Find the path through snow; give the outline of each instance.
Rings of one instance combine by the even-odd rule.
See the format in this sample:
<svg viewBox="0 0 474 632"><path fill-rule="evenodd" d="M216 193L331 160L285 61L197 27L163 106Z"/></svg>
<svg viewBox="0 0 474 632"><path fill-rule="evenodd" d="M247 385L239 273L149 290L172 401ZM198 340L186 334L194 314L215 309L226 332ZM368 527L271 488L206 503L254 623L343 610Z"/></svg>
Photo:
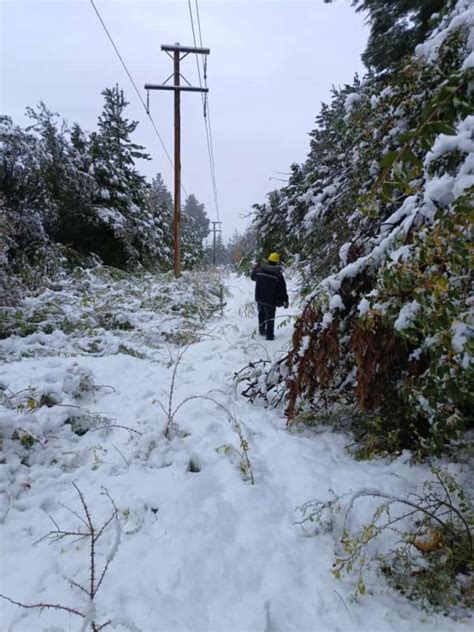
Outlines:
<svg viewBox="0 0 474 632"><path fill-rule="evenodd" d="M249 280L231 275L225 282L231 293L223 317L210 322L201 341L189 347L178 370L174 398L175 406L187 397L209 393L236 416L248 445L255 486L240 472L239 439L223 410L207 400L194 400L184 404L174 419L181 432L168 441L162 437L166 421L157 399L166 407L173 367L165 347L159 362L124 355L35 358L12 362L1 369L0 378L14 392L33 384L59 382L74 363L91 372L95 384L114 387L97 389L88 396L87 407L143 433L139 436L120 428L90 432L80 437L71 433L58 445L47 445L29 469L13 458L0 466L2 489L12 497L12 504L1 527L2 559L2 592L19 601L61 603L80 609L86 604L85 596L67 580L86 581L88 551L85 543L32 544L52 528L49 515L60 525L73 530L79 520L64 507L80 510L73 482L81 488L98 523L111 511L104 486L120 510L122 525L121 541L97 597L97 621L116 620L109 629L137 629L147 632L398 632L467 631L469 624L426 614L409 604L373 573L369 577L367 596L354 602L352 581L338 581L330 574L335 551L332 534L304 538L294 508L313 498L329 498L331 489L338 493L376 485L388 493L403 494L414 481L423 480L425 469L412 466L406 460L355 462L345 452L347 437L331 433L287 433L281 410L266 410L260 403L252 407L234 391L232 374L253 359L270 355L287 345L291 332L290 325L277 329L274 343L255 338L256 317L252 301L253 287ZM21 632L80 630L83 621L66 613L28 611L2 601L2 630ZM50 429L64 423L64 410L50 408ZM105 534L103 554L113 545L113 532Z"/></svg>

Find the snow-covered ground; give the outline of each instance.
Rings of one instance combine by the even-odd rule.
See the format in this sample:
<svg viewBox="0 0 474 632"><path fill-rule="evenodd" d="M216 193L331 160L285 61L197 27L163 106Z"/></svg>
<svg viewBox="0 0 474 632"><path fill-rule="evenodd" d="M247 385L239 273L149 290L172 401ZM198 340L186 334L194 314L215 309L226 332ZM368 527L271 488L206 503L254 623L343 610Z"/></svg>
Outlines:
<svg viewBox="0 0 474 632"><path fill-rule="evenodd" d="M83 630L92 616L98 625L112 621L106 629L178 632L399 632L461 631L470 629L471 622L428 614L405 600L372 567L366 577L367 595L354 600L354 579L337 580L331 572L334 556L334 535L329 533L305 538L296 508L307 501L373 486L400 496L428 475L425 467L412 465L406 456L393 461L354 462L344 449L349 437L329 432L287 432L282 410L265 409L260 402L251 407L235 389L233 374L252 360L274 356L288 345L292 326L284 318L273 342L262 341L257 334L252 282L233 275L223 280L230 293L223 317L215 316L183 354L176 370L179 348L159 340L151 355L134 330L121 330L121 345L129 335L136 356L118 352L117 345L101 355L88 354L52 335L56 342L50 353L35 353L31 337L3 340L3 356L10 360L0 370L0 381L7 393L0 419L5 441L0 477L1 592L17 602L62 604L87 616L54 610L28 610L1 600L1 630L23 632ZM90 542L71 536L55 542L39 539L58 528L71 533L85 528L83 508L74 483L84 496L93 523L100 528L117 506L118 522L113 519L97 542L95 556L96 586L106 559L112 560L95 597L95 613L88 606L88 596L77 585L89 586ZM165 437L173 376L172 412L181 404ZM365 521L361 508L353 519ZM134 302L129 303L129 317L133 320Z"/></svg>

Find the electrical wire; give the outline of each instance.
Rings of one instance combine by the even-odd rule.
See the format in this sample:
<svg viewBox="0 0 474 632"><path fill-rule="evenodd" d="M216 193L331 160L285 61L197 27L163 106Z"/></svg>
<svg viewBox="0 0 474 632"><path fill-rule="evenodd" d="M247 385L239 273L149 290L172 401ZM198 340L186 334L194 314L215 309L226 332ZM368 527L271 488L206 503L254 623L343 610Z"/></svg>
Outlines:
<svg viewBox="0 0 474 632"><path fill-rule="evenodd" d="M212 130L209 99L207 102L207 111L209 132L210 142L210 150L212 165L214 185L216 193L216 203L218 219L219 221L219 212L217 202L217 189L215 173L215 166L213 145ZM195 3L197 19L199 35L200 47L203 48L202 34L200 16L198 0L195 0ZM203 53L202 58L203 68L204 84L207 89L207 58Z"/></svg>
<svg viewBox="0 0 474 632"><path fill-rule="evenodd" d="M218 199L218 194L216 176L212 132L210 117L210 112L209 99L207 94L201 93L203 108L203 112L206 135L206 138L209 160L212 186L216 211L217 219L220 223L220 217ZM194 25L194 21L191 0L188 0L188 5L191 23L194 45L197 48L196 34ZM202 35L198 2L195 0L198 28L201 48L203 48L202 41ZM199 62L199 56L196 54L196 63L197 67L199 84L202 89L203 83L201 77L201 70ZM204 87L207 88L207 74L205 56L203 53L203 69Z"/></svg>
<svg viewBox="0 0 474 632"><path fill-rule="evenodd" d="M110 33L93 0L89 0L91 4L117 55L134 89L149 119L156 134L168 160L172 168L174 168L174 164L163 140L159 132L155 122L149 111L147 106L137 87L137 86L122 57ZM187 197L187 192L182 184L181 187Z"/></svg>

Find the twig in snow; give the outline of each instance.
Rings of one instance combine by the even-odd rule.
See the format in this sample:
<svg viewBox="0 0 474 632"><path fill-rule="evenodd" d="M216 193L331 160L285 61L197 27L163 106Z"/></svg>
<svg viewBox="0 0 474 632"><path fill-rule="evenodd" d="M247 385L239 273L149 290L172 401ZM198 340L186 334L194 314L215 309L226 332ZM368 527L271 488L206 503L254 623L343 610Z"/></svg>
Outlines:
<svg viewBox="0 0 474 632"><path fill-rule="evenodd" d="M112 444L112 446L118 453L122 458L124 460L128 467L130 467L130 462L124 455L120 450L115 444Z"/></svg>
<svg viewBox="0 0 474 632"><path fill-rule="evenodd" d="M252 403L257 399L263 399L265 405L274 407L278 406L285 394L285 389L281 387L285 379L285 367L287 360L287 354L274 363L263 359L251 362L234 374L234 381L236 386L242 382L246 384L246 388L242 391L242 395L248 399ZM271 399L268 397L271 391L273 391Z"/></svg>
<svg viewBox="0 0 474 632"><path fill-rule="evenodd" d="M190 345L186 345L182 350L178 352L174 365L172 375L169 394L168 407L168 422L165 431L165 437L168 438L172 420L174 416L172 413L173 400L174 394L176 377L179 366L186 352Z"/></svg>
<svg viewBox="0 0 474 632"><path fill-rule="evenodd" d="M107 425L95 427L88 430L88 432L96 431L104 429L114 428L118 428L126 430L131 433L135 433L139 435L139 436L143 436L141 432L137 430L124 425L118 424L107 424Z"/></svg>
<svg viewBox="0 0 474 632"><path fill-rule="evenodd" d="M44 449L46 449L46 446L40 438L29 430L19 426L18 430L24 433L30 437L40 445Z"/></svg>
<svg viewBox="0 0 474 632"><path fill-rule="evenodd" d="M118 519L118 510L106 489L106 493L114 509L110 515L100 527L95 527L88 505L82 492L77 485L73 483L74 488L79 498L82 514L64 505L60 505L81 521L81 526L75 530L63 530L51 516L49 517L56 528L41 538L38 542L50 539L54 542L72 536L78 540L89 537L89 575L87 585L82 585L74 580L70 580L71 585L87 596L88 600L87 608L83 609L46 602L28 604L15 600L8 596L0 594L0 598L25 609L34 609L39 610L50 609L64 611L83 618L82 630L90 629L94 632L98 632L111 624L112 620L99 624L96 619L95 599L111 563L118 549L120 542L121 528ZM116 536L110 551L106 556L106 560L101 572L97 567L97 544L111 523L115 523Z"/></svg>
<svg viewBox="0 0 474 632"><path fill-rule="evenodd" d="M235 417L228 408L215 399L209 396L199 395L190 396L181 401L173 410L173 403L177 372L183 357L190 345L186 345L178 354L175 360L169 392L168 405L168 410L158 399L156 401L164 413L167 419L164 435L168 440L174 423L174 418L183 405L189 402L197 399L210 401L224 411L225 411L234 430L239 437L241 450L242 450L241 456L244 462L243 470L249 477L252 484L255 484L251 463L248 454L249 449L247 440L244 438L241 426Z"/></svg>
<svg viewBox="0 0 474 632"><path fill-rule="evenodd" d="M1 598L13 604L21 607L25 609L41 609L39 610L48 609L61 610L69 613L74 614L83 618L85 615L76 609L58 604L43 603L33 604L25 604L12 599L6 595L0 594L0 598Z"/></svg>
<svg viewBox="0 0 474 632"><path fill-rule="evenodd" d="M111 392L116 392L116 390L113 386L109 385L94 385L93 389L94 388L96 390L103 388L106 389L110 389L113 391Z"/></svg>
<svg viewBox="0 0 474 632"><path fill-rule="evenodd" d="M338 596L342 603L346 611L349 613L349 610L345 601L338 591L336 590L334 590L335 594Z"/></svg>
<svg viewBox="0 0 474 632"><path fill-rule="evenodd" d="M0 493L6 495L6 496L8 500L8 504L6 509L2 516L0 518L0 524L3 524L6 519L11 507L12 503L12 499L9 493L5 490L1 490Z"/></svg>

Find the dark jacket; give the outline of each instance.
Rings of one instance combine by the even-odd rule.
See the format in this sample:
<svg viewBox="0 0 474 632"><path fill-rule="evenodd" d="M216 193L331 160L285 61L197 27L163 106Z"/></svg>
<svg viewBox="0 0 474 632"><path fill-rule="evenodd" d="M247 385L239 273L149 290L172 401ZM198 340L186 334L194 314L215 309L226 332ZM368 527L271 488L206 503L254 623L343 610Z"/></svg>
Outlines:
<svg viewBox="0 0 474 632"><path fill-rule="evenodd" d="M251 273L251 279L256 282L255 291L255 300L259 303L272 306L282 306L288 299L285 281L279 265L269 263L264 265L258 265L254 267Z"/></svg>

